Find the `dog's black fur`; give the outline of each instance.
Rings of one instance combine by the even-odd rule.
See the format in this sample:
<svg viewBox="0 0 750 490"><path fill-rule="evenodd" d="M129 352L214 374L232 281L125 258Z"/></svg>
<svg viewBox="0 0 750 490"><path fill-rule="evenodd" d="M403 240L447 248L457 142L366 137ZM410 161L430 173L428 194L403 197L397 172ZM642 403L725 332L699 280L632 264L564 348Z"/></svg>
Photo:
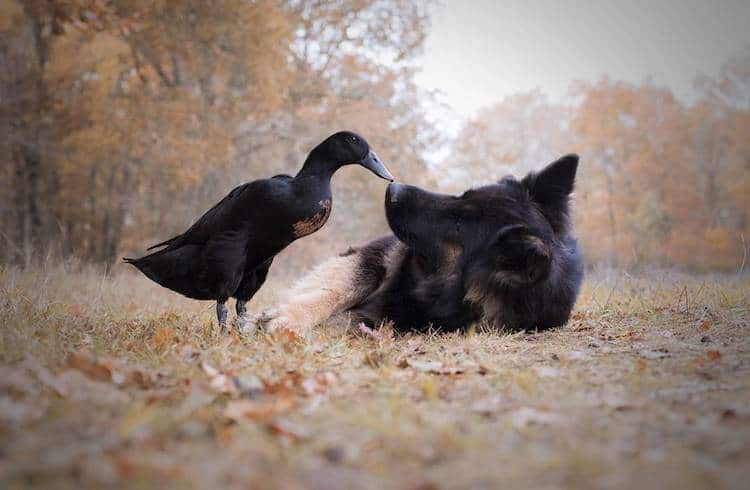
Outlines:
<svg viewBox="0 0 750 490"><path fill-rule="evenodd" d="M416 187L392 183L386 195L386 211L389 224L395 235L371 243L359 251L363 271L383 271L396 265L383 262L390 249L403 247L394 273L360 304L354 306L351 311L370 323L386 318L392 320L398 329L421 329L431 326L446 330L456 330L481 320L497 326L513 329L548 328L562 325L567 321L575 301L583 275L582 261L576 240L571 236L569 222L569 196L573 189L578 157L569 155L551 164L539 173L531 173L520 181L508 176L496 184L470 190L457 197L431 193Z"/></svg>
<svg viewBox="0 0 750 490"><path fill-rule="evenodd" d="M569 220L569 196L573 190L578 161L577 155L568 155L552 163L538 173L530 173L520 181L508 176L495 184L469 190L458 196L431 193L414 186L390 184L386 196L386 215L394 235L378 239L361 248L353 249L323 265L305 281L307 290L294 291L289 304L279 309L288 327L309 327L337 312L348 311L358 320L375 326L384 320L392 320L397 330L424 330L431 327L445 331L459 330L479 321L499 328L518 329L544 329L563 325L568 319L575 302L583 276L583 263L577 242L572 235ZM326 283L327 294L310 292L322 282ZM333 284L342 284L339 292Z"/></svg>

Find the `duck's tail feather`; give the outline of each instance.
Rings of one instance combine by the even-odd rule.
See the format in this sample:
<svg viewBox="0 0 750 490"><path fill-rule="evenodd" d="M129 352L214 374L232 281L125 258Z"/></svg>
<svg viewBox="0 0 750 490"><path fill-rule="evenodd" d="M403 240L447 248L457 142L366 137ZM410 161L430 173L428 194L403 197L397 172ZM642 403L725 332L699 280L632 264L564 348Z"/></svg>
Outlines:
<svg viewBox="0 0 750 490"><path fill-rule="evenodd" d="M159 243L151 246L147 248L147 250L151 250L160 247L171 244L179 238L182 236L180 235L179 235Z"/></svg>
<svg viewBox="0 0 750 490"><path fill-rule="evenodd" d="M194 268L200 257L200 246L189 245L172 250L166 249L157 251L139 258L123 258L124 262L134 266L151 280L162 286L192 298L199 299L210 299L214 298L198 288L198 281L196 280Z"/></svg>

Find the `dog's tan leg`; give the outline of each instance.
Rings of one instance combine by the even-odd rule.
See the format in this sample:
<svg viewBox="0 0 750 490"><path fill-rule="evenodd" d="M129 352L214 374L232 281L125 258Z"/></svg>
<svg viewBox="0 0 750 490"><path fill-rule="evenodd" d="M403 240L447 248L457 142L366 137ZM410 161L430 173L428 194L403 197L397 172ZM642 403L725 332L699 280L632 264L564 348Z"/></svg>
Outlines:
<svg viewBox="0 0 750 490"><path fill-rule="evenodd" d="M366 284L360 270L360 253L352 253L348 255L335 257L321 264L295 284L278 307L265 312L265 328L271 332L281 329L288 329L304 337L316 325L362 301L372 290L372 285Z"/></svg>

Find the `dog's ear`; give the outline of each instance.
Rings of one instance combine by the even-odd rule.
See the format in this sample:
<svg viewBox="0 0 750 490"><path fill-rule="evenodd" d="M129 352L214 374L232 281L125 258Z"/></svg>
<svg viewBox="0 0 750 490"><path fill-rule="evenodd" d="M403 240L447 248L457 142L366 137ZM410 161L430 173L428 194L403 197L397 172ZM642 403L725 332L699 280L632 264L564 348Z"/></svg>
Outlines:
<svg viewBox="0 0 750 490"><path fill-rule="evenodd" d="M529 232L528 228L523 225L511 225L502 228L498 231L493 239L493 243L498 261L497 267L502 271L502 279L510 286L517 286L534 284L547 277L551 263L551 254L550 249L541 238Z"/></svg>
<svg viewBox="0 0 750 490"><path fill-rule="evenodd" d="M579 159L578 155L569 154L551 163L539 172L532 172L522 179L522 183L526 188L532 198L540 207L551 223L554 230L558 232L565 228L567 223L568 205L569 197L573 190Z"/></svg>

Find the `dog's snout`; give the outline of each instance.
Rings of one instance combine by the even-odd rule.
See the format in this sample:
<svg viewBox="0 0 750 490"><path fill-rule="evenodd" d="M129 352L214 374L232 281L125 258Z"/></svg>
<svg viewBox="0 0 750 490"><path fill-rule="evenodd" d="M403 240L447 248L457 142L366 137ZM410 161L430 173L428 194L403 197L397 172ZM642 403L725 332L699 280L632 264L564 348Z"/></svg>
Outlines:
<svg viewBox="0 0 750 490"><path fill-rule="evenodd" d="M404 184L396 183L392 183L388 185L387 192L387 200L390 202L394 202L398 200L398 196L402 193L406 186Z"/></svg>

